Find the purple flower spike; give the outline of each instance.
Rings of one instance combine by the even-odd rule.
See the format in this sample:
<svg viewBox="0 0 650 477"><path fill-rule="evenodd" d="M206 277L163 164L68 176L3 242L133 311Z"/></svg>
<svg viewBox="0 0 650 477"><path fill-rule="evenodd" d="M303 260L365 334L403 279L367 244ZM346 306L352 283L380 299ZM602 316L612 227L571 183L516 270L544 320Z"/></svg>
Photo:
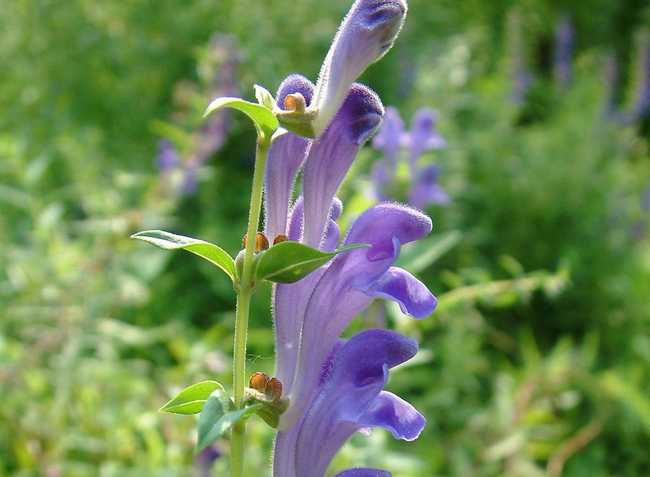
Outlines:
<svg viewBox="0 0 650 477"><path fill-rule="evenodd" d="M426 151L434 149L440 149L446 147L446 141L439 133L436 128L437 120L437 114L434 110L427 108L421 108L416 113L413 119L412 125L410 133L406 136L405 143L410 149L410 159L411 165L415 165L420 156Z"/></svg>
<svg viewBox="0 0 650 477"><path fill-rule="evenodd" d="M358 152L359 148L379 127L384 111L382 104L377 95L371 89L359 84L353 84L339 112L322 136L313 141L304 168L303 188L305 216L304 227L304 243L317 248L321 244L332 200Z"/></svg>
<svg viewBox="0 0 650 477"><path fill-rule="evenodd" d="M312 126L317 137L324 131L343 103L350 87L369 65L380 59L392 46L404 22L407 10L406 0L357 0L352 7L343 21L335 37L321 69L314 98L314 108L316 115Z"/></svg>
<svg viewBox="0 0 650 477"><path fill-rule="evenodd" d="M322 477L335 454L353 433L365 428L380 427L388 429L396 439L412 440L417 438L425 425L425 419L415 408L395 395L383 390L388 378L388 370L412 358L417 353L417 344L414 340L386 330L373 329L359 333L346 342L338 342L321 370L318 393L298 426L279 436L276 451L295 457L285 460L286 468L275 466L275 475L286 477ZM342 475L391 475L368 469L351 469Z"/></svg>
<svg viewBox="0 0 650 477"><path fill-rule="evenodd" d="M563 89L570 83L572 75L572 59L574 36L574 31L572 23L568 16L564 16L559 22L556 28L555 35L554 67L554 75L556 83Z"/></svg>
<svg viewBox="0 0 650 477"><path fill-rule="evenodd" d="M290 132L275 140L270 148L267 162L265 184L265 206L266 218L265 231L270 240L281 234L287 234L287 217L289 202L293 188L296 175L307 154L311 141ZM314 86L305 78L299 75L291 75L285 79L279 88L276 96L278 106L282 106L287 94L300 93L305 99L308 105L311 100Z"/></svg>
<svg viewBox="0 0 650 477"><path fill-rule="evenodd" d="M349 469L339 473L337 473L335 477L389 477L393 476L389 472L377 469L363 468L357 468L353 469Z"/></svg>

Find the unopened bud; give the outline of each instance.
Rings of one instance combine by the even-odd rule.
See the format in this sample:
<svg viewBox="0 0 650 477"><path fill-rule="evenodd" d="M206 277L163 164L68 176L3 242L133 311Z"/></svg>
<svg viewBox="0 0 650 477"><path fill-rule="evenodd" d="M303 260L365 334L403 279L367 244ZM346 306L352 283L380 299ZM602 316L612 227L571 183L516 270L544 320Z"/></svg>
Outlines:
<svg viewBox="0 0 650 477"><path fill-rule="evenodd" d="M266 384L265 392L267 396L271 397L274 401L278 401L282 397L283 387L281 381L274 377L269 380Z"/></svg>
<svg viewBox="0 0 650 477"><path fill-rule="evenodd" d="M282 242L287 241L289 240L287 236L283 234L279 234L278 237L277 235L273 241L273 245L275 245Z"/></svg>
<svg viewBox="0 0 650 477"><path fill-rule="evenodd" d="M255 252L258 252L266 250L269 248L269 242L265 235L261 232L257 232L255 239ZM248 240L247 233L243 237L242 243L244 250L247 246Z"/></svg>
<svg viewBox="0 0 650 477"><path fill-rule="evenodd" d="M303 95L298 92L294 92L296 93L289 94L285 97L283 105L285 111L288 111L298 113L304 113L306 108L306 101Z"/></svg>
<svg viewBox="0 0 650 477"><path fill-rule="evenodd" d="M265 392L269 382L269 376L262 372L256 372L251 375L249 382L249 387L256 390L260 392Z"/></svg>

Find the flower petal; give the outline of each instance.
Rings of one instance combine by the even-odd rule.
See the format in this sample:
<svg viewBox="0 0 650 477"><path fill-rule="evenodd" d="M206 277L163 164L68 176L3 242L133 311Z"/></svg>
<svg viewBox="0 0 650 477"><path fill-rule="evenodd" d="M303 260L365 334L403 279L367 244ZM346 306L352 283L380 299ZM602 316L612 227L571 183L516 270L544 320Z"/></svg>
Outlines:
<svg viewBox="0 0 650 477"><path fill-rule="evenodd" d="M350 90L342 107L324 134L313 142L305 163L303 181L303 189L305 213L304 236L304 243L313 247L320 245L327 222L328 213L334 196L358 152L359 148L378 127L384 112L381 102L376 94L363 85L355 84Z"/></svg>
<svg viewBox="0 0 650 477"><path fill-rule="evenodd" d="M386 471L378 469L364 468L353 468L355 469L350 469L337 473L334 477L392 477L392 474Z"/></svg>
<svg viewBox="0 0 650 477"><path fill-rule="evenodd" d="M319 391L300 425L301 429L297 437L296 456L296 474L307 477L323 475L332 458L349 437L360 428L375 423L402 430L402 426L396 422L400 416L384 416L390 408L383 397L375 407L374 403L387 381L389 369L410 359L417 351L417 343L413 340L388 330L372 329L357 334L335 350L331 359L331 366L326 368ZM394 411L399 412L402 407L393 406ZM411 422L411 416L404 416L406 421ZM408 431L409 437L413 433Z"/></svg>
<svg viewBox="0 0 650 477"><path fill-rule="evenodd" d="M383 390L373 401L364 414L357 422L362 427L381 427L391 432L394 438L408 441L412 441L418 438L426 423L424 416L420 413L409 403L400 398L394 394Z"/></svg>
<svg viewBox="0 0 650 477"><path fill-rule="evenodd" d="M289 202L296 175L307 154L311 141L290 132L281 136L274 141L269 150L266 169L265 186L265 213L266 221L265 228L266 234L271 241L278 235L287 233L286 228ZM313 85L305 78L299 75L289 75L280 86L277 93L277 102L280 107L288 94L299 92L305 99L308 104L312 99Z"/></svg>
<svg viewBox="0 0 650 477"><path fill-rule="evenodd" d="M437 300L424 284L406 270L396 267L390 267L388 271L382 275L379 279L363 290L367 295L375 297L380 297L397 302L400 305L401 311L417 318L424 318L430 315L434 310L437 304Z"/></svg>
<svg viewBox="0 0 650 477"><path fill-rule="evenodd" d="M429 218L417 210L393 204L380 204L369 209L354 222L344 243L368 243L372 247L350 251L333 259L316 284L309 282L313 290L303 311L301 335L290 406L281 418L281 426L289 426L297 420L307 406L316 390L322 365L339 337L352 319L369 305L374 297L361 290L370 290L372 283L385 274L398 256L400 243L406 243L426 235L431 229L431 222ZM426 302L419 304L420 294L410 303L418 314L428 306ZM409 296L400 296L406 303Z"/></svg>

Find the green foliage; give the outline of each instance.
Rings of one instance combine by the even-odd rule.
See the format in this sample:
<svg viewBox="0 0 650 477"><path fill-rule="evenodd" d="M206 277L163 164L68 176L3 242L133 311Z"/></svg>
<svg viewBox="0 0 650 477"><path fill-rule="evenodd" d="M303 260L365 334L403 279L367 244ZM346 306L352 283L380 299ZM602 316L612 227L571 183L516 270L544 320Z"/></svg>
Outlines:
<svg viewBox="0 0 650 477"><path fill-rule="evenodd" d="M257 412L263 407L263 403L257 403L238 409L234 409L234 405L226 395L221 391L217 390L208 398L199 416L198 429L197 452L201 451L213 443L233 426L239 422L243 422Z"/></svg>
<svg viewBox="0 0 650 477"><path fill-rule="evenodd" d="M409 0L409 19L394 49L361 78L407 118L420 106L435 107L449 148L425 157L441 166L440 181L453 198L449 207L428 209L435 227L430 239L405 248L400 259L438 295L440 308L426 321L407 320L393 305L355 321L355 328L387 324L420 340L418 359L393 372L389 388L415 404L429 421L422 438L411 444L395 443L385 432L354 436L331 470L355 466L387 467L399 476L635 476L647 474L650 396L650 218L638 201L650 178L647 132L635 125L622 126L603 117L607 85L601 79L602 57L613 49L619 53L623 75L617 105L625 107L634 100L633 35L647 18L638 2L477 1L443 2ZM158 138L168 138L190 159L216 67L206 62L213 33L232 34L241 92L260 82L273 91L287 73L299 71L314 79L335 27L351 2L291 1L268 2L196 0L148 2L51 2L34 0L4 2L0 11L0 111L0 379L0 476L188 476L195 464L194 420L155 412L187 383L214 379L229 387L233 302L231 282L205 262L140 246L127 237L140 229L186 230L199 237L218 237L224 252L209 256L234 277L226 252L239 250L244 231L254 143L246 119L235 115L227 142L198 171L198 193L187 197L172 192L153 164ZM511 103L506 17L515 6L522 15L534 86L523 105ZM577 40L573 83L564 91L553 85L549 59L555 19L568 12L575 21ZM261 283L251 318L249 369L272 373L273 339L266 285ZM342 191L345 225L373 201L365 175L378 153L365 147ZM253 444L247 454L250 476L266 475L273 432L256 419L247 424ZM205 436L233 423L231 417L205 425ZM227 451L212 469L216 476L228 472ZM258 101L271 109L271 94L258 89ZM229 443L217 438L215 445L225 452ZM274 125L264 111L261 122Z"/></svg>
<svg viewBox="0 0 650 477"><path fill-rule="evenodd" d="M180 414L196 414L201 412L205 403L209 397L214 391L218 390L225 394L225 390L221 384L215 381L203 381L189 386L181 391L177 396L172 399L159 409L162 412L166 412Z"/></svg>

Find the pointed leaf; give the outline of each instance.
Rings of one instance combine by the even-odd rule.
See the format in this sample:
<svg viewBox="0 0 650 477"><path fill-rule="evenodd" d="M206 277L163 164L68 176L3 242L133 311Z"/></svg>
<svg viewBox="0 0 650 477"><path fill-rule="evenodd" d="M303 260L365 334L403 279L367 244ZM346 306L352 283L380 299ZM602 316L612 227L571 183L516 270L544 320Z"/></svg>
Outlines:
<svg viewBox="0 0 650 477"><path fill-rule="evenodd" d="M211 444L225 433L235 424L239 422L244 421L257 412L264 404L258 403L241 409L233 410L229 410L225 408L223 397L219 395L219 390L208 398L199 417L198 428L198 438L196 451L199 452Z"/></svg>
<svg viewBox="0 0 650 477"><path fill-rule="evenodd" d="M130 237L147 242L161 248L169 250L186 250L205 259L220 268L234 281L236 276L235 265L234 261L228 253L216 245L197 239L174 234L168 232L157 230L151 230L136 233Z"/></svg>
<svg viewBox="0 0 650 477"><path fill-rule="evenodd" d="M326 263L338 254L359 248L368 247L364 244L351 244L330 253L326 253L295 241L285 241L272 246L259 257L256 269L256 280L267 280L278 283L294 283Z"/></svg>
<svg viewBox="0 0 650 477"><path fill-rule="evenodd" d="M270 110L274 110L273 109L275 105L275 100L270 92L262 86L256 84L254 85L255 95L258 103L264 106Z"/></svg>
<svg viewBox="0 0 650 477"><path fill-rule="evenodd" d="M224 108L229 108L237 110L247 115L254 123L259 133L269 141L273 133L278 127L279 123L272 110L263 105L246 101L240 98L226 97L221 97L212 101L209 105L204 114L206 116L219 109Z"/></svg>
<svg viewBox="0 0 650 477"><path fill-rule="evenodd" d="M159 411L180 414L196 414L200 412L209 396L216 390L225 391L222 385L215 381L208 380L193 384L185 388L175 397L163 406Z"/></svg>

